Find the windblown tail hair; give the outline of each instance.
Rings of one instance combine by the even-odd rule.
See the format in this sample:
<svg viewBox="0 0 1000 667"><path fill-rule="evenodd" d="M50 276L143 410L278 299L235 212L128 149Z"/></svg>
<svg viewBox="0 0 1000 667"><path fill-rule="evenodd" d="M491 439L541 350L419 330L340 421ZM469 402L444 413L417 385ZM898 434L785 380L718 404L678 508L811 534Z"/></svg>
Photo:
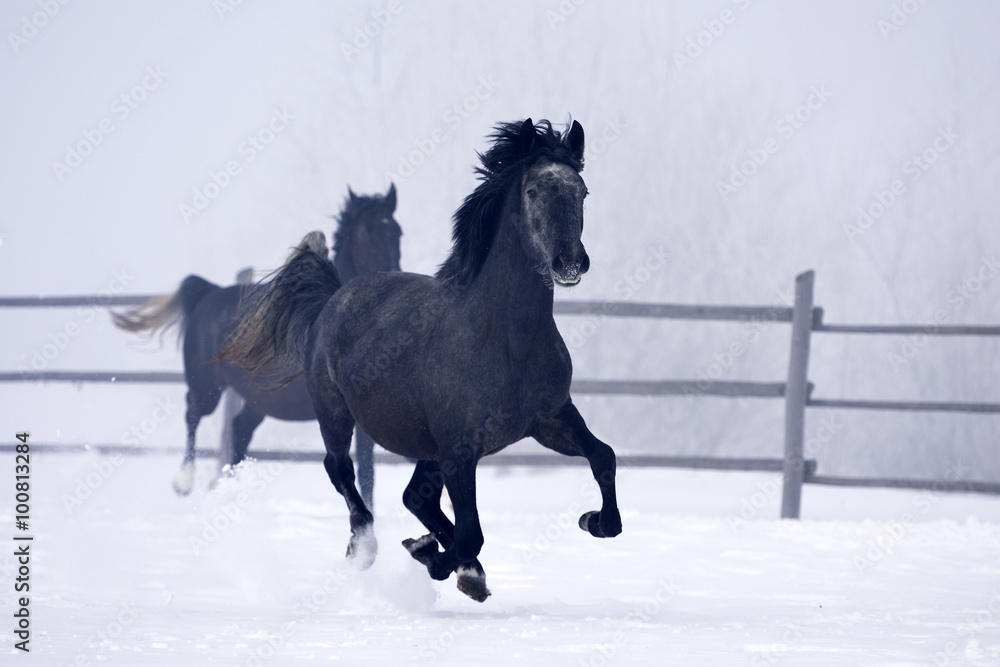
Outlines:
<svg viewBox="0 0 1000 667"><path fill-rule="evenodd" d="M305 362L310 329L331 296L342 284L329 255L324 232L315 231L308 234L292 252L283 266L247 291L240 309L242 317L237 330L220 351L217 359L257 373L272 371L287 367L290 362L301 368ZM279 387L291 382L297 375L291 375L280 382Z"/></svg>
<svg viewBox="0 0 1000 667"><path fill-rule="evenodd" d="M195 307L205 295L220 287L195 275L189 275L182 282L178 290L172 295L153 298L125 313L112 312L111 316L114 324L121 329L135 333L148 332L152 335L155 331L160 330L162 336L170 328L179 325L179 336L183 336L183 324Z"/></svg>

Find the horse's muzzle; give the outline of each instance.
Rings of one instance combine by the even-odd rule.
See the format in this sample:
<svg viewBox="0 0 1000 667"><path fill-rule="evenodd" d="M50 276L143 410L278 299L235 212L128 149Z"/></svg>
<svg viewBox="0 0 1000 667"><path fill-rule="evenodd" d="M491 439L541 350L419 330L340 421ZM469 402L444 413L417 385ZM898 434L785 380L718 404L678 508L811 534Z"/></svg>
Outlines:
<svg viewBox="0 0 1000 667"><path fill-rule="evenodd" d="M566 254L561 254L554 259L552 263L551 270L553 280L558 284L562 286L573 286L579 283L582 277L590 268L590 262L589 257L585 251L581 251L580 256L576 257L567 257Z"/></svg>

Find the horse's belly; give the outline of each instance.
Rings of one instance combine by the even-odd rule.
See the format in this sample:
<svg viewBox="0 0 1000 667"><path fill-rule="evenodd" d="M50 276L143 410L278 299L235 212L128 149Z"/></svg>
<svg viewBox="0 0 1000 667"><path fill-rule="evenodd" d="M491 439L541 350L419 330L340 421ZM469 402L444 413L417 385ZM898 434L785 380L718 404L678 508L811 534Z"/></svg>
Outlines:
<svg viewBox="0 0 1000 667"><path fill-rule="evenodd" d="M393 404L383 401L366 401L352 403L348 401L353 416L364 431L376 442L389 451L410 458L433 460L437 458L437 447L423 418L408 406L401 403Z"/></svg>

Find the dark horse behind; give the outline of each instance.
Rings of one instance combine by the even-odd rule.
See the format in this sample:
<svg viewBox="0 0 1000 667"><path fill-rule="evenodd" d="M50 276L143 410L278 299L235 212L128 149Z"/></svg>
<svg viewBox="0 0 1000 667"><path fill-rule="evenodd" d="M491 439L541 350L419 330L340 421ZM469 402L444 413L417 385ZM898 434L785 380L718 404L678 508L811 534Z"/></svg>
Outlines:
<svg viewBox="0 0 1000 667"><path fill-rule="evenodd" d="M244 459L253 433L266 416L284 420L300 421L315 420L316 415L304 381L300 376L285 384L284 380L300 374L295 363L277 363L270 374L257 376L230 364L212 362L236 327L240 301L250 287L237 285L223 288L191 274L183 280L177 292L170 296L151 300L129 312L112 314L114 324L131 332L152 331L178 325L183 342L184 365L187 387L187 439L184 461L172 484L178 494L187 495L193 487L196 429L202 418L215 411L225 386L231 387L244 401L243 409L232 420L232 457L228 464L235 465ZM334 245L335 263L342 281L346 282L358 276L378 272L399 271L401 229L394 218L396 191L393 184L385 196L358 196L351 190L339 216ZM358 451L362 471L371 471L372 440L358 429ZM373 481L362 474L362 487L370 504Z"/></svg>
<svg viewBox="0 0 1000 667"><path fill-rule="evenodd" d="M581 241L585 187L582 177L585 132L578 122L560 134L545 120L536 125L529 120L498 125L478 172L482 182L454 214L453 249L435 277L401 273L365 275L343 286L327 256L322 232L309 234L273 278L254 292L248 314L222 356L248 369L260 369L287 355L301 361L327 451L325 467L331 482L347 501L352 534L347 553L361 568L370 565L377 551L372 515L357 491L349 449L355 421L387 450L418 460L402 501L431 533L403 544L437 581L457 571L458 589L480 602L490 595L478 557L484 542L476 502L477 461L527 436L562 454L586 457L601 491L602 508L580 516L580 527L597 537L614 537L622 531L615 486L616 458L612 448L592 435L570 397L571 359L553 319L553 285L574 286L589 269L589 259ZM446 487L454 506L454 525L440 509L442 486ZM386 361L369 373L373 355Z"/></svg>

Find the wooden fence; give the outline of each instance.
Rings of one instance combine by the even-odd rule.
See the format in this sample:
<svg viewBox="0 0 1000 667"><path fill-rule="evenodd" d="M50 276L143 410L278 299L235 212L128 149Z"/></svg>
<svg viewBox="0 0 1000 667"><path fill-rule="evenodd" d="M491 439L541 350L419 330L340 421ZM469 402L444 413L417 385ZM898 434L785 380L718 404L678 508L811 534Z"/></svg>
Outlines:
<svg viewBox="0 0 1000 667"><path fill-rule="evenodd" d="M999 403L903 401L813 398L808 373L812 334L864 334L950 336L1000 336L1000 326L916 326L830 325L823 323L823 310L813 305L814 271L808 271L796 277L795 298L793 306L723 306L633 303L629 302L555 302L555 314L718 321L790 323L791 338L789 362L785 382L761 382L706 380L573 380L572 391L576 394L671 396L784 399L784 453L782 459L661 456L619 457L622 465L783 472L781 518L800 517L802 487L805 483L846 486L866 486L1000 494L1000 483L977 481L850 478L818 475L815 461L805 459L803 448L806 409L889 410L1000 414ZM26 371L22 372L0 372L0 382L39 381L98 382L184 382L182 372L109 372ZM0 307L14 308L140 305L152 296L71 297L0 297ZM504 454L482 461L486 464L566 465L567 458L554 455L519 456ZM321 460L321 452L254 453L258 459ZM102 452L146 453L152 450L109 445L90 447ZM406 460L386 453L376 457L376 463L398 463ZM84 446L63 445L44 448L55 451L73 451ZM219 451L199 450L199 456L219 456ZM228 425L233 407L223 420ZM4 445L0 450L11 449L13 445Z"/></svg>

